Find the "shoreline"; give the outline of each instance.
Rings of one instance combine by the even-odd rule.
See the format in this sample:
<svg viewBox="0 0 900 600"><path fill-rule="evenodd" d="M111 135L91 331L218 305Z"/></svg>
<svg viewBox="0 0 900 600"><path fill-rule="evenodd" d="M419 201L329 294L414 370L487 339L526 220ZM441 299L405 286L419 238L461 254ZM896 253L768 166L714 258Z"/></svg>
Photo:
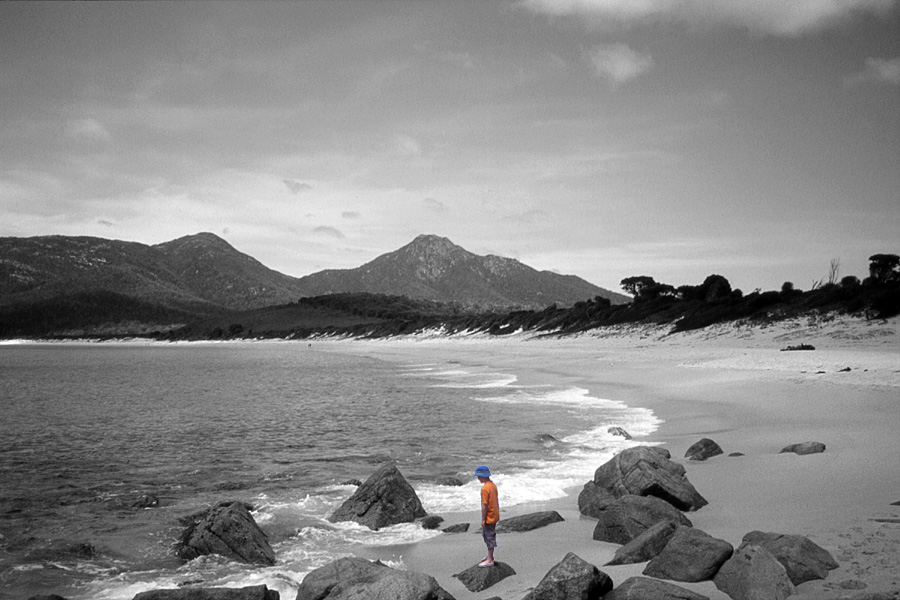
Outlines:
<svg viewBox="0 0 900 600"><path fill-rule="evenodd" d="M386 360L476 363L518 374L523 385L547 379L589 389L590 395L623 402L631 408L649 408L662 422L653 434L633 441L662 444L686 468L688 478L711 504L687 515L694 526L737 547L745 533L755 530L804 535L830 552L841 566L825 579L797 586L794 599L855 598L863 594L900 592L900 524L879 522L871 519L900 517L900 487L893 459L900 447L895 438L900 425L900 341L896 318L885 326L848 333L846 322L816 331L774 329L745 336L708 331L665 339L650 334L584 335L577 338L484 340L450 339L364 340L331 348ZM603 567L619 546L591 540L594 520L578 514L576 485L566 497L502 509L506 517L545 510L557 510L566 520L532 532L500 535L496 559L511 565L517 574L478 594L469 592L452 576L475 564L485 552L478 531L478 511L446 514L442 527L462 522L472 523L468 534L446 534L405 547L365 549L358 555L400 561L405 568L431 575L458 600L490 597L521 598L570 550L610 575L617 586L627 577L640 576L645 564ZM726 454L701 462L684 460L685 449L704 436L719 442ZM785 445L817 440L827 444L825 453L805 456L779 453ZM674 583L715 600L729 599L711 583ZM816 352L780 352L792 339L813 340Z"/></svg>

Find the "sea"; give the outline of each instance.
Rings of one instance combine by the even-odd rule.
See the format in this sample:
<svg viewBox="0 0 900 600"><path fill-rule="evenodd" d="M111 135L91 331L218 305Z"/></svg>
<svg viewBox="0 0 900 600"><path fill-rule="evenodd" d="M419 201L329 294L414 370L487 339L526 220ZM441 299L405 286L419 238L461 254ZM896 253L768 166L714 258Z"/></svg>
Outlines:
<svg viewBox="0 0 900 600"><path fill-rule="evenodd" d="M190 585L237 587L263 584L292 599L305 574L336 559L382 547L401 549L388 564L403 569L402 549L442 533L406 523L374 531L353 523L330 524L326 517L356 490L353 480L363 481L383 463L394 462L416 491L428 514L446 515L478 509L479 485L471 475L478 464L490 465L505 511L564 496L591 478L594 470L617 452L655 431L660 421L651 413L564 383L522 384L519 373L491 368L488 343L483 356L475 349L465 361L405 363L334 349L334 344L362 344L366 341L324 342L273 341L212 343L0 343L0 598L23 599L39 594L58 594L72 600L129 599L141 591ZM273 547L278 562L272 567L247 566L214 555L184 562L173 553L185 519L222 500L245 500ZM633 442L607 432L611 426L621 427L637 438Z"/></svg>

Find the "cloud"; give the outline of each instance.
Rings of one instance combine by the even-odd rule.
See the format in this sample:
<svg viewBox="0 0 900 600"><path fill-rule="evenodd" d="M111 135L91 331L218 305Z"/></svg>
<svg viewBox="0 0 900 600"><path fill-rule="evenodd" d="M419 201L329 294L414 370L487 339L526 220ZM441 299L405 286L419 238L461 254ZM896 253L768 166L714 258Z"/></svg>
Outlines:
<svg viewBox="0 0 900 600"><path fill-rule="evenodd" d="M894 85L900 85L900 58L889 59L875 58L866 58L864 69L847 77L845 81L849 84L874 83Z"/></svg>
<svg viewBox="0 0 900 600"><path fill-rule="evenodd" d="M446 210L446 205L442 202L434 198L430 197L426 197L423 201L426 206L430 209L436 212L442 212Z"/></svg>
<svg viewBox="0 0 900 600"><path fill-rule="evenodd" d="M413 137L401 134L395 136L394 140L396 149L401 155L411 157L422 156L422 148L420 143Z"/></svg>
<svg viewBox="0 0 900 600"><path fill-rule="evenodd" d="M105 227L115 227L115 223L109 220L105 219L97 219L96 223Z"/></svg>
<svg viewBox="0 0 900 600"><path fill-rule="evenodd" d="M107 142L111 141L112 137L110 133L102 123L92 118L84 119L71 119L66 122L65 131L67 137L85 139L94 141Z"/></svg>
<svg viewBox="0 0 900 600"><path fill-rule="evenodd" d="M523 0L521 4L534 12L556 16L578 18L592 25L602 27L651 21L673 21L696 25L722 25L744 28L757 33L792 37L841 25L863 13L886 14L895 4L895 0Z"/></svg>
<svg viewBox="0 0 900 600"><path fill-rule="evenodd" d="M594 47L589 53L589 57L598 75L615 83L623 83L636 78L647 72L653 67L654 61L650 55L637 52L624 44L609 44Z"/></svg>
<svg viewBox="0 0 900 600"><path fill-rule="evenodd" d="M313 189L312 185L302 182L292 180L285 179L283 182L293 194L299 194L299 193Z"/></svg>
<svg viewBox="0 0 900 600"><path fill-rule="evenodd" d="M328 226L319 226L313 229L313 233L321 235L325 235L339 239L344 239L345 235L339 230L335 228Z"/></svg>
<svg viewBox="0 0 900 600"><path fill-rule="evenodd" d="M361 214L359 212L355 211L345 211L341 213L342 218L347 219L356 219L360 218Z"/></svg>

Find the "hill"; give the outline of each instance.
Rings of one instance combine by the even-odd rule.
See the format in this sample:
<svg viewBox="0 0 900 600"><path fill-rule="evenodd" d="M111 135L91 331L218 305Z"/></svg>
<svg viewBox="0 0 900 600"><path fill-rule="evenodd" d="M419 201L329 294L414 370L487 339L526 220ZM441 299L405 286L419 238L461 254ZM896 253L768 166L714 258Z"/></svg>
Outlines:
<svg viewBox="0 0 900 600"><path fill-rule="evenodd" d="M470 307L498 307L542 308L555 304L566 306L598 296L610 299L614 305L631 301L626 296L603 289L575 276L536 270L516 260L493 255L481 256L469 252L445 238L433 235L420 235L410 243L354 269L326 270L299 279L303 295L308 296L358 292L399 295L411 298L457 303Z"/></svg>

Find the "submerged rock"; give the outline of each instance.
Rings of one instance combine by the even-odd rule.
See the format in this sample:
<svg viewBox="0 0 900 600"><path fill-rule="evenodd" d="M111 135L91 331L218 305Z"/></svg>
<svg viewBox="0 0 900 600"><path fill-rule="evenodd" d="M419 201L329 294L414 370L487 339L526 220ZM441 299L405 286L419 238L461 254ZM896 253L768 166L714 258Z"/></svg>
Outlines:
<svg viewBox="0 0 900 600"><path fill-rule="evenodd" d="M588 600L597 600L604 597L613 587L613 583L610 577L595 566L583 560L575 554L570 552L566 555L562 561L553 567L530 593L525 596L522 600L566 600L573 598Z"/></svg>
<svg viewBox="0 0 900 600"><path fill-rule="evenodd" d="M804 442L802 443L792 444L783 448L780 453L794 453L800 455L804 455L824 452L826 448L825 444L818 442Z"/></svg>
<svg viewBox="0 0 900 600"><path fill-rule="evenodd" d="M839 565L828 551L813 542L805 536L752 531L743 537L743 543L754 544L767 549L784 566L791 581L795 586L807 581L826 578L830 570L837 569Z"/></svg>
<svg viewBox="0 0 900 600"><path fill-rule="evenodd" d="M309 573L302 581L297 593L296 600L357 600L367 599L416 600L454 600L452 596L443 589L433 577L420 573L396 570L379 563L356 557L345 557L332 562Z"/></svg>
<svg viewBox="0 0 900 600"><path fill-rule="evenodd" d="M531 513L505 519L498 523L496 529L498 533L521 532L529 531L555 523L564 521L563 517L556 511L545 511L543 512Z"/></svg>
<svg viewBox="0 0 900 600"><path fill-rule="evenodd" d="M468 531L470 527L470 523L458 523L460 524L455 524L442 529L442 532L451 534L456 533L464 533Z"/></svg>
<svg viewBox="0 0 900 600"><path fill-rule="evenodd" d="M686 452L685 458L696 461L703 461L714 456L720 455L724 453L721 447L714 441L708 438L703 438L690 446Z"/></svg>
<svg viewBox="0 0 900 600"><path fill-rule="evenodd" d="M729 560L724 563L713 580L717 588L735 600L784 600L792 595L794 588L783 565L766 548L748 543L742 543Z"/></svg>
<svg viewBox="0 0 900 600"><path fill-rule="evenodd" d="M607 566L642 563L656 557L665 547L678 528L677 524L671 521L662 521L652 526L617 550L612 560L608 561Z"/></svg>
<svg viewBox="0 0 900 600"><path fill-rule="evenodd" d="M664 449L646 446L639 446L624 450L596 470L593 479L586 484L579 497L579 507L585 515L585 505L606 498L618 498L630 495L657 497L684 511L697 510L708 503L699 493L688 480L683 466L670 460L670 453Z"/></svg>
<svg viewBox="0 0 900 600"><path fill-rule="evenodd" d="M425 517L426 513L415 491L394 464L385 464L378 469L336 510L328 518L329 522L353 521L375 530L395 524L412 522L419 518Z"/></svg>
<svg viewBox="0 0 900 600"><path fill-rule="evenodd" d="M494 566L488 567L480 567L477 565L470 567L462 572L453 575L454 578L458 578L469 591L474 592L479 592L489 588L505 578L516 574L515 570L506 563L495 561Z"/></svg>
<svg viewBox="0 0 900 600"><path fill-rule="evenodd" d="M733 555L734 547L726 541L715 538L698 529L686 527L679 527L661 552L649 562L642 574L653 577L685 582L697 582L711 580L727 560Z"/></svg>
<svg viewBox="0 0 900 600"><path fill-rule="evenodd" d="M622 437L629 441L633 437L624 429L617 426L613 426L608 428L607 432L612 435Z"/></svg>
<svg viewBox="0 0 900 600"><path fill-rule="evenodd" d="M598 519L593 534L593 540L622 544L627 544L658 523L669 521L688 528L692 526L691 521L682 513L663 500L655 497L626 496L597 504L589 515Z"/></svg>
<svg viewBox="0 0 900 600"><path fill-rule="evenodd" d="M280 600L280 595L278 591L268 589L266 585L259 585L241 588L185 588L152 590L139 593L132 600Z"/></svg>
<svg viewBox="0 0 900 600"><path fill-rule="evenodd" d="M709 600L708 597L695 593L670 583L654 579L642 577L632 577L627 579L610 593L603 597L603 600Z"/></svg>
<svg viewBox="0 0 900 600"><path fill-rule="evenodd" d="M237 561L252 564L271 565L275 563L275 555L265 534L256 523L245 504L240 502L226 501L218 504L204 513L196 516L182 534L177 551L178 556L186 560L191 560L201 555L216 554Z"/></svg>

